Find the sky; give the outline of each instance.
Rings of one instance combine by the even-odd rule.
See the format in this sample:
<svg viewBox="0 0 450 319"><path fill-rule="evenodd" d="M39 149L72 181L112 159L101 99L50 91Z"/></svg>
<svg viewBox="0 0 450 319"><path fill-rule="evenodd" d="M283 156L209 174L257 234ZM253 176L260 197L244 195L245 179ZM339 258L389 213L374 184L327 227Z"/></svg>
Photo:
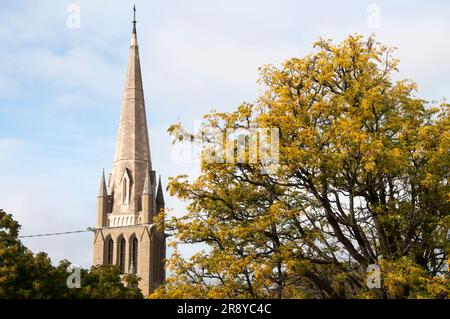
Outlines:
<svg viewBox="0 0 450 319"><path fill-rule="evenodd" d="M0 0L0 196L0 208L14 215L22 226L21 235L78 230L96 225L96 204L102 168L109 172L112 166L132 25L132 6L136 4L138 34L153 166L166 186L168 177L185 173L194 178L198 173L198 163L191 160L180 161L166 128L179 120L189 129L209 110L231 111L244 101L253 102L263 89L257 85L258 68L264 64L279 64L285 59L304 56L312 51L312 43L321 37L341 41L350 34L376 35L377 40L387 45L397 47L396 57L401 60L398 79L414 79L418 84L417 96L430 100L440 100L450 94L450 1L381 1L207 0L168 0L136 1L116 0L80 1L32 0L10 1ZM84 267L91 266L93 235L89 232L71 235L23 239L24 243L35 252L46 251L55 263L64 258ZM185 203L165 193L166 205L172 215L181 216L186 212ZM200 247L183 245L182 253L188 257Z"/></svg>

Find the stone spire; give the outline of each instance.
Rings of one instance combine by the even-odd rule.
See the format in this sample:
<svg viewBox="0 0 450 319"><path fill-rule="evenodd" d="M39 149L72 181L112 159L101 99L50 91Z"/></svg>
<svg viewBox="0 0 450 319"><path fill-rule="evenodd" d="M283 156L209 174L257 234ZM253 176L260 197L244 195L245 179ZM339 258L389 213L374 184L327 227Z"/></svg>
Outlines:
<svg viewBox="0 0 450 319"><path fill-rule="evenodd" d="M103 169L102 175L100 181L99 197L104 197L108 195L107 192L105 177L105 174Z"/></svg>
<svg viewBox="0 0 450 319"><path fill-rule="evenodd" d="M130 50L123 97L122 104L122 109L116 147L115 162L123 160L137 160L150 161L150 154L146 116L143 88L140 63L137 36L135 26L135 22L133 22L133 32L131 38Z"/></svg>
<svg viewBox="0 0 450 319"><path fill-rule="evenodd" d="M120 120L114 161L113 166L113 178L111 187L111 191L114 198L113 213L124 214L135 214L139 211L140 201L140 197L143 191L145 177L149 166L151 171L151 159L143 87L136 30L136 21L134 16L127 71L126 75Z"/></svg>
<svg viewBox="0 0 450 319"><path fill-rule="evenodd" d="M105 179L105 173L103 169L103 171L100 180L100 185L99 194L97 198L97 227L103 227L107 226L107 214L109 213L110 209L110 196L108 196L108 194Z"/></svg>

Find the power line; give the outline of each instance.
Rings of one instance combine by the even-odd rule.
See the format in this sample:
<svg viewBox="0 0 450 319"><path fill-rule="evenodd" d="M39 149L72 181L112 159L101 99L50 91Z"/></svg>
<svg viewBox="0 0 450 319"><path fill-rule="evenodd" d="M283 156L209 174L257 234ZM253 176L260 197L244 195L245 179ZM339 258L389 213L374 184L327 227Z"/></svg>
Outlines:
<svg viewBox="0 0 450 319"><path fill-rule="evenodd" d="M92 227L87 227L86 229L82 230L71 231L61 232L50 233L40 234L26 235L18 236L18 239L29 238L41 237L54 236L62 235L79 233L88 232L94 232L98 230L105 229L125 228L129 227L142 226L152 226L155 224L146 224L142 224L130 225L118 226L102 227L98 228Z"/></svg>
<svg viewBox="0 0 450 319"><path fill-rule="evenodd" d="M50 233L42 234L26 235L18 236L19 239L27 238L40 237L54 236L70 234L88 232L95 231L95 229L93 228L88 228L84 230L71 231L63 232Z"/></svg>
<svg viewBox="0 0 450 319"><path fill-rule="evenodd" d="M51 236L55 236L71 234L89 232L94 232L94 234L97 230L108 229L123 228L141 226L150 226L150 228L154 226L154 224L149 224L141 223L143 224L130 225L118 226L102 227L98 228L94 227L87 227L86 229L80 230L61 232L49 233L39 234L25 235L21 235L16 237L10 236L1 236L6 239L9 238L7 237L22 239L27 238L46 237Z"/></svg>

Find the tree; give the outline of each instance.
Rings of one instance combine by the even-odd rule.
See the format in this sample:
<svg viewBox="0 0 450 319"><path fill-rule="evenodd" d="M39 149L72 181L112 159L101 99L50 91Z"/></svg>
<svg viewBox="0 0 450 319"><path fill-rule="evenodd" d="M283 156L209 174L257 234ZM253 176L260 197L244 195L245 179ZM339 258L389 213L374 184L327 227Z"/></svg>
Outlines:
<svg viewBox="0 0 450 319"><path fill-rule="evenodd" d="M189 202L188 211L184 216L166 221L166 227L177 240L172 245L202 243L208 247L189 259L182 258L177 250L167 264L173 275L150 297L157 298L241 297L267 298L450 298L450 288L448 267L450 214L449 166L450 162L450 134L449 105L445 103L430 103L416 97L416 84L407 80L395 81L391 78L400 62L392 57L393 49L355 34L336 46L331 40L321 40L314 44L315 52L303 58L291 58L279 67L268 65L262 67L260 81L267 90L255 103L244 103L231 113L212 112L205 116L205 125L199 133L189 134L179 122L169 128L176 141L200 141L207 147L221 145L214 155L223 158L229 144L226 138L217 140L211 134L211 128L222 131L261 128L277 128L279 133L279 170L267 174L262 172L264 162L249 163L250 150L248 143L245 149L247 162L223 161L210 162L203 152L200 177L192 181L185 174L171 179L168 188L171 194ZM371 290L366 285L368 265L381 266L382 288ZM240 151L236 143L232 147L235 155Z"/></svg>
<svg viewBox="0 0 450 319"><path fill-rule="evenodd" d="M57 267L53 266L50 259L45 253L41 252L35 255L27 248L23 244L18 238L20 227L19 223L13 219L12 215L0 210L0 299L35 298L41 299L56 298L60 299L65 298L143 298L142 294L137 286L138 278L134 275L125 275L122 281L118 267L112 266L94 266L89 270L81 269L81 288L69 289L66 283L69 275L67 270L71 264L68 260L61 261Z"/></svg>
<svg viewBox="0 0 450 319"><path fill-rule="evenodd" d="M0 210L0 298L24 298L31 297L36 295L36 289L38 289L42 282L34 282L34 274L39 273L47 274L50 266L43 254L38 254L35 259L33 255L17 238L19 232L20 226L11 216Z"/></svg>
<svg viewBox="0 0 450 319"><path fill-rule="evenodd" d="M69 298L92 299L115 299L120 298L139 299L144 297L138 287L138 278L134 275L125 275L122 281L119 268L117 266L107 265L100 265L98 266L93 266L90 271L82 270L80 289L69 289L65 297ZM67 269L66 265L63 265L61 270ZM66 278L67 274L63 277Z"/></svg>

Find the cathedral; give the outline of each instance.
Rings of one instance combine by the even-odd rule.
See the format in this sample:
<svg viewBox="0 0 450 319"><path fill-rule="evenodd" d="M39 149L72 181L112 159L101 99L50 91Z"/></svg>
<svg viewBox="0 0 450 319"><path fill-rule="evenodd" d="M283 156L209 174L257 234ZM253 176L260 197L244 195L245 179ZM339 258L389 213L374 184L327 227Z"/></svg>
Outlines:
<svg viewBox="0 0 450 319"><path fill-rule="evenodd" d="M115 152L112 170L107 183L104 172L101 177L97 205L97 223L94 242L94 265L117 265L122 274L135 274L140 278L139 286L143 294L147 295L156 289L165 279L164 261L166 252L165 235L163 231L155 227L153 218L164 209L164 202L161 177L157 183L156 173L152 166L142 80L136 28L136 21L134 17L130 49Z"/></svg>

